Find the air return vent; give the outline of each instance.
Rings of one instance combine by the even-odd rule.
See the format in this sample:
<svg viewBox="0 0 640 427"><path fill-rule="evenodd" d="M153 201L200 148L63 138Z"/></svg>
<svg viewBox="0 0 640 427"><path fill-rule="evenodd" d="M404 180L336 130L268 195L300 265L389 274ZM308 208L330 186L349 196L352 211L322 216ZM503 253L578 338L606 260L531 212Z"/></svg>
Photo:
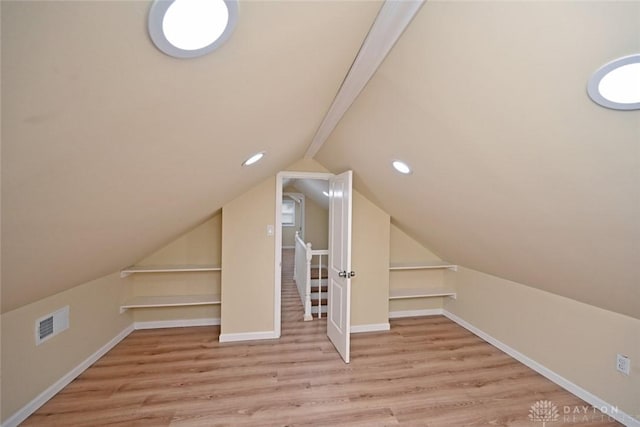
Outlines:
<svg viewBox="0 0 640 427"><path fill-rule="evenodd" d="M36 321L35 328L35 332L36 344L38 345L44 342L65 330L69 328L69 306L67 306L50 314L40 318Z"/></svg>

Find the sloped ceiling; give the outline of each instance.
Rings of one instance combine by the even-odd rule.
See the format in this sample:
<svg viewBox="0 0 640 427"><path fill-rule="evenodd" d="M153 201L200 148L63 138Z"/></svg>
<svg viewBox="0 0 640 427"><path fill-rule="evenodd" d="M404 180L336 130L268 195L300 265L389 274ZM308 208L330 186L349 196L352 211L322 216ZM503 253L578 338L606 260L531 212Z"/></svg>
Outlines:
<svg viewBox="0 0 640 427"><path fill-rule="evenodd" d="M273 1L241 1L239 22L230 41L217 51L199 59L179 60L164 55L153 46L145 30L150 1L2 1L2 312L7 311L113 272L135 262L203 220L256 183L301 158L345 76L380 7L381 2ZM264 161L248 169L239 165L250 155L263 149L269 153Z"/></svg>
<svg viewBox="0 0 640 427"><path fill-rule="evenodd" d="M592 103L586 95L586 81L599 66L618 57L640 52L640 2L427 2L315 158L333 172L354 169L357 188L389 212L402 228L446 260L640 319L640 111L623 112L608 110ZM390 169L391 159L403 159L415 169L411 176L401 176Z"/></svg>
<svg viewBox="0 0 640 427"><path fill-rule="evenodd" d="M291 183L292 186L305 195L310 198L319 206L325 210L329 210L329 198L324 193L328 194L329 188L329 183L327 180L311 179L294 179Z"/></svg>
<svg viewBox="0 0 640 427"><path fill-rule="evenodd" d="M2 310L7 311L130 265L205 219L237 195L303 156L379 9L380 2L322 1L241 1L239 23L231 40L216 53L194 60L176 60L155 50L145 31L149 1L4 1L0 3L2 18ZM640 317L640 111L614 112L594 105L585 95L587 77L602 64L616 57L640 52L640 2L445 2L431 1L426 3L315 159L334 172L354 169L357 188L385 209L403 229L446 260L624 314ZM411 176L399 176L388 167L392 158L403 158L415 168ZM268 150L268 158L251 169L240 168L241 161L258 150Z"/></svg>

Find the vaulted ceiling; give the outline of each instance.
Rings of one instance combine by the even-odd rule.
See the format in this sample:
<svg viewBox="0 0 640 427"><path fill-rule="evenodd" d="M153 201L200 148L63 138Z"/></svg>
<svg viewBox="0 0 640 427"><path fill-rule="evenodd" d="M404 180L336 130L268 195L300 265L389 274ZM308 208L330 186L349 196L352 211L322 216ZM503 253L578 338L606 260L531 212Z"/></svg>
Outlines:
<svg viewBox="0 0 640 427"><path fill-rule="evenodd" d="M301 158L336 93L381 5L377 2L306 2L258 1L240 2L240 18L231 40L211 55L191 60L172 59L155 48L146 31L150 1L2 1L2 277L2 302L3 312L115 271L136 261L210 216L214 211L261 180ZM254 168L241 168L241 162L261 149L269 151L266 159Z"/></svg>
<svg viewBox="0 0 640 427"><path fill-rule="evenodd" d="M2 311L6 311L112 272L134 262L211 215L226 202L303 156L379 11L381 2L321 1L241 1L239 23L230 41L213 54L193 60L176 60L157 51L145 33L149 2L2 1ZM597 67L616 57L640 52L640 2L432 2L426 3L314 159L333 171L354 169L357 188L385 209L403 229L446 260L640 319L640 111L617 112L594 105L585 95L586 80ZM415 170L410 176L399 176L388 166L393 158L405 159ZM249 169L239 166L246 156L267 149L266 160Z"/></svg>

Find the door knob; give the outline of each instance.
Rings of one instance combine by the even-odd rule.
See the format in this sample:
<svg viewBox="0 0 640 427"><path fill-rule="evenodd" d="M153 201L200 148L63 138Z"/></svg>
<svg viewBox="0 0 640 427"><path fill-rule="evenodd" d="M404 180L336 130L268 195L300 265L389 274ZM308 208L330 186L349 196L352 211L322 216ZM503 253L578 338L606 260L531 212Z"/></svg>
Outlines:
<svg viewBox="0 0 640 427"><path fill-rule="evenodd" d="M338 273L338 276L342 278L346 278L347 277L347 273L346 271L342 271Z"/></svg>
<svg viewBox="0 0 640 427"><path fill-rule="evenodd" d="M350 271L352 272L347 273L346 277L349 278L353 277L357 274L353 271Z"/></svg>

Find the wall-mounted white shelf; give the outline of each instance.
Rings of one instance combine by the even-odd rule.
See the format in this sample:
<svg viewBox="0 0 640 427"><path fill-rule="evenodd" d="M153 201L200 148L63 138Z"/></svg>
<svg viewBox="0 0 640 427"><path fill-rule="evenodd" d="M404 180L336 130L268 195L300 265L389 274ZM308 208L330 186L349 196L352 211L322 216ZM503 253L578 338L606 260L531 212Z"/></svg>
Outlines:
<svg viewBox="0 0 640 427"><path fill-rule="evenodd" d="M221 271L221 267L218 265L164 265L162 266L131 266L121 270L120 277L123 278L136 273L162 273L185 272Z"/></svg>
<svg viewBox="0 0 640 427"><path fill-rule="evenodd" d="M389 300L416 298L443 297L450 297L454 299L456 298L456 294L453 290L449 289L441 288L433 289L411 288L409 289L390 289Z"/></svg>
<svg viewBox="0 0 640 427"><path fill-rule="evenodd" d="M121 312L127 309L140 308L169 307L194 306L203 305L216 305L221 303L221 299L220 295L214 294L208 294L204 295L181 295L159 296L138 296L132 297L123 303L120 308Z"/></svg>
<svg viewBox="0 0 640 427"><path fill-rule="evenodd" d="M441 269L449 269L456 272L459 266L448 263L440 261L436 261L434 262L406 263L392 263L389 268L390 271L411 270Z"/></svg>
<svg viewBox="0 0 640 427"><path fill-rule="evenodd" d="M399 289L390 289L389 300L416 298L445 297L449 297L456 298L456 293L450 289L442 288L427 289L421 288L403 288ZM449 269L453 271L457 271L458 266L453 264L448 263L441 261L436 261L432 262L406 263L392 263L389 268L390 271L428 270L435 269Z"/></svg>

